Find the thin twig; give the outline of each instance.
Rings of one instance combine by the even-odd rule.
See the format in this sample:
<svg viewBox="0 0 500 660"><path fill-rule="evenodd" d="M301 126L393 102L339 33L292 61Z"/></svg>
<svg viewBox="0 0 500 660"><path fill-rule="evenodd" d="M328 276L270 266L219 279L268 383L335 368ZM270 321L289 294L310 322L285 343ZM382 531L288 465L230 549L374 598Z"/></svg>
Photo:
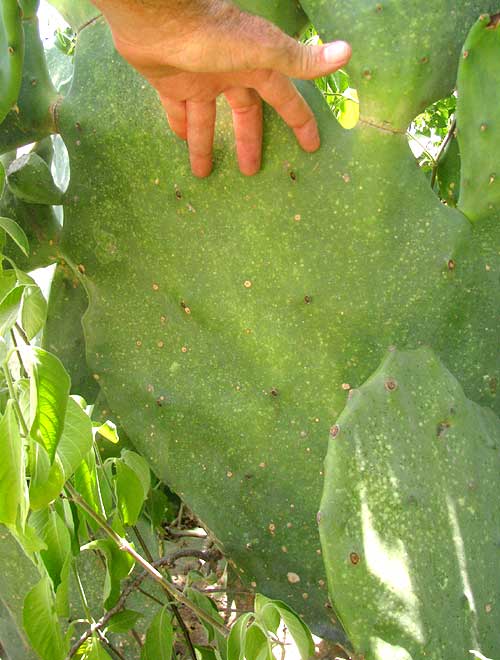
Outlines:
<svg viewBox="0 0 500 660"><path fill-rule="evenodd" d="M194 646L190 636L189 630L183 619L178 607L173 602L170 607L181 629L188 650L192 660L197 660ZM149 562L154 564L154 559L138 527L134 524L133 529L138 540ZM168 591L166 595L169 595ZM164 592L165 590L163 586Z"/></svg>
<svg viewBox="0 0 500 660"><path fill-rule="evenodd" d="M142 648L144 644L140 636L136 630L134 629L136 628L132 628L130 631L135 640L140 648Z"/></svg>
<svg viewBox="0 0 500 660"><path fill-rule="evenodd" d="M165 603L152 594L151 594L142 588L143 587L138 587L137 590L138 591L142 594L158 604L163 607Z"/></svg>
<svg viewBox="0 0 500 660"><path fill-rule="evenodd" d="M180 537L185 537L200 538L204 539L209 536L204 532L201 533L194 530L188 530L178 531L174 530L170 527L164 527L165 531L167 535L175 538Z"/></svg>
<svg viewBox="0 0 500 660"><path fill-rule="evenodd" d="M208 552L195 549L191 548L192 549L186 548L177 551L168 556L168 561L167 565L173 566L177 560L183 558L196 558L203 561L208 562L216 558L222 557L218 551L212 551Z"/></svg>
<svg viewBox="0 0 500 660"><path fill-rule="evenodd" d="M20 353L16 337L13 329L11 329L10 332L12 341L15 347L15 352L17 356L18 362L19 360L20 372L22 377L27 377L27 371L25 365L24 365L21 353Z"/></svg>
<svg viewBox="0 0 500 660"><path fill-rule="evenodd" d="M177 590L175 586L168 582L157 569L163 566L168 565L173 561L172 556L162 558L150 564L134 550L127 540L120 537L81 497L68 482L66 487L73 500L98 523L101 528L118 546L121 550L131 555L145 570L126 586L114 607L109 610L96 622L89 627L72 646L65 660L71 660L76 654L81 645L95 632L105 627L112 616L122 610L129 595L142 584L147 577L152 577L169 595L195 613L199 618L204 620L226 637L229 633L228 629L219 621L200 608ZM206 552L204 560L210 560L210 555ZM198 554L200 551L192 551Z"/></svg>
<svg viewBox="0 0 500 660"><path fill-rule="evenodd" d="M23 432L25 438L29 438L29 429L27 424L24 418L20 405L16 395L13 383L9 370L4 363L3 370L4 374L7 384L9 392L9 397L12 399L14 407L18 420Z"/></svg>
<svg viewBox="0 0 500 660"><path fill-rule="evenodd" d="M182 501L179 506L179 509L178 514L172 526L175 527L179 527L182 521L182 517L184 512L184 504Z"/></svg>
<svg viewBox="0 0 500 660"><path fill-rule="evenodd" d="M106 637L102 631L98 629L97 632L102 643L110 650L116 655L119 660L126 660L126 659L121 653Z"/></svg>
<svg viewBox="0 0 500 660"><path fill-rule="evenodd" d="M457 123L455 118L452 122L447 134L442 143L434 161L434 163L431 178L431 187L433 190L436 180L439 163L446 150L446 149L452 138L455 132Z"/></svg>
<svg viewBox="0 0 500 660"><path fill-rule="evenodd" d="M21 337L24 343L28 346L30 345L30 341L23 328L16 322L15 324L15 328Z"/></svg>

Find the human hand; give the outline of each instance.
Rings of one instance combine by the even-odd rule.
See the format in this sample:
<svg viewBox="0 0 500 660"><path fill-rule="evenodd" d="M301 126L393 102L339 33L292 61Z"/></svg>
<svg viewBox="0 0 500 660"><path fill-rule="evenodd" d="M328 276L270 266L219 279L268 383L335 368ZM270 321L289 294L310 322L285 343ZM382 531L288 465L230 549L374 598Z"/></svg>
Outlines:
<svg viewBox="0 0 500 660"><path fill-rule="evenodd" d="M350 45L340 41L320 46L306 46L289 37L268 21L246 13L224 0L94 0L109 22L117 51L149 81L158 92L172 130L182 139L187 140L192 171L198 177L208 176L211 171L217 96L224 94L232 110L238 161L241 173L252 176L260 169L262 145L262 99L270 104L293 130L300 145L305 151L312 152L319 148L320 140L316 121L311 110L289 78L311 79L331 73L347 63L351 55Z"/></svg>

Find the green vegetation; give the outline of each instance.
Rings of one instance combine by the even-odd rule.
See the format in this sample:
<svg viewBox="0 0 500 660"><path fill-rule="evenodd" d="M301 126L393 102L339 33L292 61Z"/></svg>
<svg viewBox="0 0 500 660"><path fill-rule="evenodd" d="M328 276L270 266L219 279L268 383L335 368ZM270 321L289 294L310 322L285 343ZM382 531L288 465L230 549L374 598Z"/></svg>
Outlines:
<svg viewBox="0 0 500 660"><path fill-rule="evenodd" d="M370 660L448 660L499 656L498 619L498 406L500 291L498 133L500 30L496 2L483 0L372 3L310 0L264 3L268 16L305 40L341 35L354 45L350 69L299 87L318 117L323 147L317 154L303 154L279 119L267 111L263 171L251 179L240 176L234 164L230 114L221 106L213 176L203 181L192 178L184 146L168 131L162 109L151 88L116 55L107 26L88 2L54 1L71 26L46 55L38 35L35 3L4 3L0 24L0 112L0 246L3 255L0 286L0 641L8 659L183 658L194 660L270 660L284 623L304 660L315 654L309 628L338 645L332 653ZM241 617L221 616L221 610L239 602L238 590L250 598ZM66 146L71 174L67 191L60 189L67 172L61 138ZM244 8L258 12L261 3L247 1ZM8 49L16 39L16 62ZM305 28L304 11L314 27Z"/></svg>

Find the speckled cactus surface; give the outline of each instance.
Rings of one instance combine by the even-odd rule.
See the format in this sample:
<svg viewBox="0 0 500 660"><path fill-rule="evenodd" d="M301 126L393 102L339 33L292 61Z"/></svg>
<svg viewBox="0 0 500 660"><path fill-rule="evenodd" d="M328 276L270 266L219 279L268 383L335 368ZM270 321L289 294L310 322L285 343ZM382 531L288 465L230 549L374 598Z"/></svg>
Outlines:
<svg viewBox="0 0 500 660"><path fill-rule="evenodd" d="M263 169L256 177L244 178L236 170L230 114L220 107L214 173L206 180L195 180L189 170L186 148L169 130L156 94L116 53L107 25L84 3L55 2L79 31L71 90L62 98L46 84L36 124L28 117L29 136L58 130L69 152L71 179L64 200L64 227L49 255L61 259L89 300L83 320L88 372L105 394L112 412L156 473L182 497L211 530L246 581L265 594L287 600L320 633L345 642L343 625L365 658L457 658L455 650L472 641L473 620L461 577L458 547L446 502L449 438L431 438L422 430L412 434L416 408L424 415L426 431L438 424L425 408L441 413L455 396L474 417L463 421L468 433L455 431L464 453L454 462L449 484L457 524L466 528L465 560L473 537L482 536L470 556L485 585L498 568L492 531L499 517L485 505L494 488L498 438L485 426L470 445L471 428L484 416L492 428L498 421L493 412L478 412L477 403L498 413L500 274L499 238L500 135L499 86L500 27L489 12L500 11L498 0L355 1L303 0L302 8L323 37L350 39L354 52L350 71L360 96L361 120L351 132L341 128L312 82L299 85L317 115L323 148L313 155L303 153L279 118L267 111ZM410 458L418 469L420 489L437 493L436 518L429 512L429 530L436 526L441 561L453 560L449 591L436 597L423 553L416 552L414 599L422 598L422 641L392 632L415 613L402 597L399 623L384 617L397 595L373 576L360 548L353 550L361 565L353 568L334 548L350 548L346 528L359 535L361 497L374 473L360 471L354 444L342 450L344 486L339 496L335 465L339 445L330 436L341 414L351 419L353 401L343 414L350 389L360 387L378 367L391 344L404 351L426 345L434 351L400 357L409 406L393 409L402 431L390 443L411 495ZM462 167L458 209L445 206L431 190L410 151L405 133L409 121L430 103L450 93L457 82L459 91L458 128ZM388 392L372 397L354 421L363 457L377 441L365 418L385 420ZM427 622L435 607L448 609L467 622L459 639L456 620L447 632L458 646L443 646ZM304 26L303 12L292 2L261 3L270 17L294 34ZM489 592L477 602L478 635L486 654L500 651L482 613L498 596ZM487 462L488 492L470 489L465 474L474 462ZM0 125L0 145L6 152L18 145L19 126ZM397 506L382 544L409 532ZM411 385L429 378L433 397L418 399ZM478 515L457 507L461 482ZM379 499L372 528L385 535L383 502ZM81 301L70 295L66 314L81 314ZM385 656L367 634L397 648ZM316 517L322 497L322 553ZM434 443L427 453L416 454L414 443ZM258 13L259 3L248 0L240 5ZM446 579L436 564L438 586ZM385 470L385 454L375 468ZM326 480L322 464L328 451Z"/></svg>

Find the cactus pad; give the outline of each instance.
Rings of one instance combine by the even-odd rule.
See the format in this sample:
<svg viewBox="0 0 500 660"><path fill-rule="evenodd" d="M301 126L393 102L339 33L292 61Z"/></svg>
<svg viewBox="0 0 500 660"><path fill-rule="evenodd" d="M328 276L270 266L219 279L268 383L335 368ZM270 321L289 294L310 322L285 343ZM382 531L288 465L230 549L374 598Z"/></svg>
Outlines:
<svg viewBox="0 0 500 660"><path fill-rule="evenodd" d="M0 6L0 122L2 122L7 114L15 104L18 96L21 84L24 49L23 32L20 8L16 0L4 0Z"/></svg>
<svg viewBox="0 0 500 660"><path fill-rule="evenodd" d="M332 429L325 469L325 486L318 520L332 600L358 653L367 660L403 659L408 660L466 658L472 649L494 659L500 653L498 623L500 554L499 549L500 508L497 495L500 484L500 422L493 412L467 400L458 382L428 348L410 352L391 352L377 371L359 390L353 390L346 408Z"/></svg>

